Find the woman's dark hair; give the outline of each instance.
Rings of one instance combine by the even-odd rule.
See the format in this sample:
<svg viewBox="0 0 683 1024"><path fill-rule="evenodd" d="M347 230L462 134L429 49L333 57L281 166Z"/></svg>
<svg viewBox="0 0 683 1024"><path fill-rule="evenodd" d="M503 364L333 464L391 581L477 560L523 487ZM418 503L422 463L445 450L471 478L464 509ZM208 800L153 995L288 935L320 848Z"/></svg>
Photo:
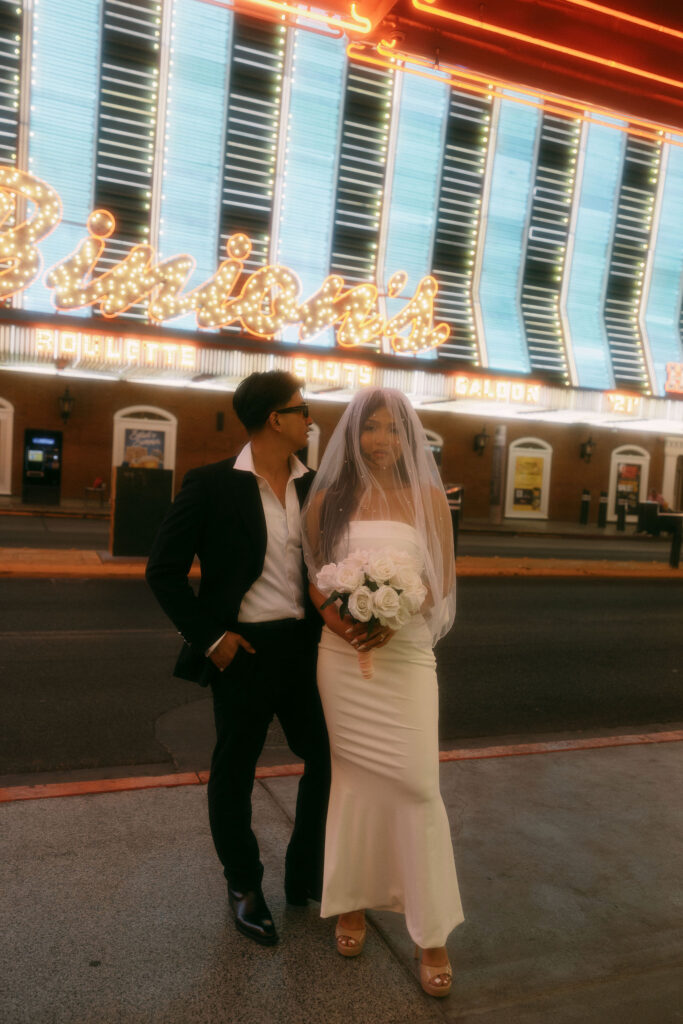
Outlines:
<svg viewBox="0 0 683 1024"><path fill-rule="evenodd" d="M387 397L381 389L375 388L361 395L365 400L361 406L358 420L350 420L347 425L344 440L344 460L340 474L336 482L327 490L321 503L320 520L321 547L324 561L329 562L334 561L334 553L339 540L357 506L360 496L357 492L360 477L356 467L354 441L352 431L356 423L360 424L361 432L368 418L380 408L387 406ZM412 424L409 418L401 416L401 421L406 433L408 445L415 452L416 441ZM402 454L396 462L397 473L402 483L408 483L408 476Z"/></svg>
<svg viewBox="0 0 683 1024"><path fill-rule="evenodd" d="M286 371L276 370L272 371L252 373L239 384L233 396L233 409L249 434L255 433L264 426L271 412L286 405L296 391L303 387L303 381Z"/></svg>

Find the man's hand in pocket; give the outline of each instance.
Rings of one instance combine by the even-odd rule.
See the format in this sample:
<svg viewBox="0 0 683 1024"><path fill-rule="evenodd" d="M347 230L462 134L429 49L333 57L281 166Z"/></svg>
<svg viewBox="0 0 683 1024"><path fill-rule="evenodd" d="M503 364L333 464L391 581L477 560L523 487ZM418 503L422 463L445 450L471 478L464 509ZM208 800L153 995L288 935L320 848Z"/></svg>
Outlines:
<svg viewBox="0 0 683 1024"><path fill-rule="evenodd" d="M243 637L240 634L227 631L208 657L220 671L224 671L231 663L240 647L252 655L255 651L251 644Z"/></svg>

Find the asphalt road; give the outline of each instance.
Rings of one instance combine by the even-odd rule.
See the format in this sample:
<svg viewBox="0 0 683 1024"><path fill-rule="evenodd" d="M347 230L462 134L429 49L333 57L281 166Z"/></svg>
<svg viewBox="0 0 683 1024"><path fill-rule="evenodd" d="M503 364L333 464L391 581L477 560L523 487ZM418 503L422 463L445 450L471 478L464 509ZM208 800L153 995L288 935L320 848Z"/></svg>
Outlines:
<svg viewBox="0 0 683 1024"><path fill-rule="evenodd" d="M73 548L83 550L107 550L109 545L110 520L97 518L87 519L79 517L67 516L15 515L4 513L0 517L0 547L57 548Z"/></svg>
<svg viewBox="0 0 683 1024"><path fill-rule="evenodd" d="M634 731L683 720L683 581L498 579L462 579L455 627L437 650L440 677L442 742L448 746L471 738L530 737L580 730L624 729ZM133 766L149 771L208 767L212 738L211 708L205 690L170 676L179 641L143 582L75 580L2 580L0 588L0 776ZM274 764L290 759L278 729L274 728L264 757Z"/></svg>
<svg viewBox="0 0 683 1024"><path fill-rule="evenodd" d="M543 558L567 558L587 560L604 559L622 561L647 561L668 562L670 543L668 535L661 538L633 537L631 525L625 537L607 536L595 539L595 526L588 526L587 530L593 537L549 537L533 533L487 533L461 532L458 545L458 555L491 556L517 556ZM0 516L0 547L69 548L106 551L109 545L109 520L50 516L19 516L4 514Z"/></svg>

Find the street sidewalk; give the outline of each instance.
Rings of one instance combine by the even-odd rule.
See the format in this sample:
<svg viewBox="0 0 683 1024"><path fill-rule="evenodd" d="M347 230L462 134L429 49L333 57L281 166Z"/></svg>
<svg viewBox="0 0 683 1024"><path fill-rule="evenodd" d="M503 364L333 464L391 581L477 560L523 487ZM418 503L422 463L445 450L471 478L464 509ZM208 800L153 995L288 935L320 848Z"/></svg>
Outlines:
<svg viewBox="0 0 683 1024"><path fill-rule="evenodd" d="M462 577L522 576L529 577L554 577L558 578L581 577L636 579L672 579L683 580L683 564L676 571L663 561L654 562L588 560L561 558L538 558L531 556L516 555L511 557L493 556L459 556L457 562L457 574ZM26 578L143 579L147 558L117 557L101 551L73 549L27 548L0 548L0 578ZM195 565L191 575L198 577L199 568Z"/></svg>
<svg viewBox="0 0 683 1024"><path fill-rule="evenodd" d="M619 531L614 523L600 529L595 522L584 526L576 522L510 520L494 523L487 519L465 519L459 527L462 535L501 535L523 537L529 540L528 552L507 556L460 555L456 566L460 576L592 577L603 578L683 579L683 566L675 571L669 567L661 543L655 544L653 539L636 533L632 524L624 531ZM144 576L145 558L113 557L107 551L76 548L33 548L27 547L0 547L0 578L91 578L138 579ZM590 542L607 550L616 542L639 541L641 545L653 540L652 561L600 559L538 558L533 556L533 544L550 538ZM42 506L24 506L15 498L0 498L0 515L70 519L109 519L108 506L99 508L88 502L74 500L54 508Z"/></svg>
<svg viewBox="0 0 683 1024"><path fill-rule="evenodd" d="M670 1024L683 1021L683 877L680 870L683 810L676 791L681 778L682 731L656 734L593 741L452 752L441 768L442 791L449 815L466 920L448 940L455 980L450 998L436 1001L421 992L402 915L370 912L368 941L361 958L343 960L334 950L332 921L319 919L319 907L287 908L283 894L283 859L293 816L297 779L290 776L260 777L254 790L254 821L266 869L263 887L282 940L275 949L260 948L235 931L208 829L204 787L198 779L153 788L46 799L24 799L17 793L0 807L0 880L7 923L0 940L0 982L3 1024L441 1024Z"/></svg>
<svg viewBox="0 0 683 1024"><path fill-rule="evenodd" d="M520 743L482 740L441 752L441 783L452 831L466 920L448 942L456 977L451 997L437 1002L421 992L402 916L381 912L369 913L369 938L362 957L348 962L334 952L332 921L321 921L316 903L303 910L284 905L282 861L292 821L300 765L259 765L254 795L254 820L266 868L264 888L282 940L274 950L255 946L235 931L208 830L204 771L157 776L130 768L130 776L8 786L0 791L0 885L8 923L0 939L0 1014L3 1024L451 1024L680 1024L683 1020L683 882L680 870L683 814L679 793L683 775L683 724L630 735L576 736ZM0 548L0 577L142 579L146 558L117 558L96 550ZM590 576L683 579L683 572L658 563L459 557L458 575Z"/></svg>

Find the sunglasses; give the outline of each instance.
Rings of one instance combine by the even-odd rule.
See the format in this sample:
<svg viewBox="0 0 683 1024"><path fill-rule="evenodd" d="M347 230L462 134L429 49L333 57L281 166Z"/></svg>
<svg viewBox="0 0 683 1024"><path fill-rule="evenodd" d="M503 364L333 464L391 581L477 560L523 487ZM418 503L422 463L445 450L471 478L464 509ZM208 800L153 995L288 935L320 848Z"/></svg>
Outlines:
<svg viewBox="0 0 683 1024"><path fill-rule="evenodd" d="M297 413L301 413L305 419L309 417L309 407L307 403L298 405L274 410L277 414Z"/></svg>

